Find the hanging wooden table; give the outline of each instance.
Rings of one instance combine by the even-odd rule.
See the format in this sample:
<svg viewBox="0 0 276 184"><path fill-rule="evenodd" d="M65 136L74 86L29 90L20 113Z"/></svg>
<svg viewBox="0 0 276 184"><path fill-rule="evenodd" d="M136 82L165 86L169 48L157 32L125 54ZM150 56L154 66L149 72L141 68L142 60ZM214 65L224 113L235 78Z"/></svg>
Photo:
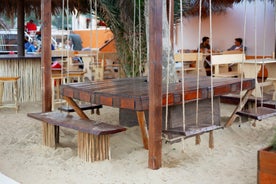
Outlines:
<svg viewBox="0 0 276 184"><path fill-rule="evenodd" d="M149 106L148 83L145 77L141 77L137 78L126 78L94 82L74 83L61 85L61 95L64 96L67 101L71 101L78 100L123 109L127 109L136 112L138 121L141 131L143 143L146 149L148 146L148 137L146 127L146 118L145 113L149 110ZM207 119L203 124L210 124L207 126L220 125L220 117L219 96L230 93L236 93L240 91L242 81L242 90L253 90L255 86L255 79L243 79L243 81L238 78L213 78L213 85L211 85L211 77L199 77L199 88L197 89L197 77L186 77L184 82L185 86L184 99L186 104L194 107L198 96L200 102L210 105L212 93L211 92L211 86L213 86L213 92L216 109L216 122L213 124L206 118L200 119ZM171 121L173 126L179 126L173 123L176 119L181 119L181 115L173 115L173 109L178 108L179 111L181 107L176 107L183 103L182 98L182 83L173 83L169 85L168 99L169 99L168 105L172 108L170 110L172 116ZM206 117L210 116L210 108L205 108L208 106L204 105L198 113L206 115L200 117ZM166 90L164 86L163 91L163 101L162 101L164 108L166 105ZM73 107L79 116L83 116L83 112L77 107ZM195 117L196 111L190 111L185 114L186 117L189 113L190 117ZM186 129L189 125L194 126L194 123L188 121ZM235 111L232 115L235 116ZM181 121L177 122L181 124Z"/></svg>

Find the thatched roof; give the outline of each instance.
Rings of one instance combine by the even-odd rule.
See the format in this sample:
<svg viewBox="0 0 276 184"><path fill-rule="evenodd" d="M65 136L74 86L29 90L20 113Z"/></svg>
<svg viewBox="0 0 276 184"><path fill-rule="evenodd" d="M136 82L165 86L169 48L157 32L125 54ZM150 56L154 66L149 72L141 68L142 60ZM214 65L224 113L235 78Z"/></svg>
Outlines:
<svg viewBox="0 0 276 184"><path fill-rule="evenodd" d="M0 10L1 14L4 14L8 16L12 16L17 13L17 4L18 0L0 0L0 5L1 3ZM86 13L90 11L89 0L68 0L69 9L71 12L75 10L77 10L80 12ZM29 13L33 12L39 17L41 13L41 0L21 0L19 1L24 1L24 9L26 14L31 14ZM52 10L53 14L60 14L63 6L66 10L67 8L67 0L52 0Z"/></svg>
<svg viewBox="0 0 276 184"><path fill-rule="evenodd" d="M63 6L64 6L66 10L68 1L69 8L71 12L75 10L79 12L86 13L90 13L90 2L92 2L92 7L95 2L94 0L52 0L52 10L53 14L60 14ZM225 11L228 8L232 7L233 4L241 2L245 0L212 0L212 12L216 13ZM199 6L200 0L183 0L184 7L183 8L183 16L191 16L198 15ZM0 0L0 13L10 16L16 14L17 2L18 0ZM25 13L28 14L32 12L36 13L36 15L40 16L41 8L41 0L24 0ZM202 0L202 16L208 16L209 12L209 0ZM131 0L118 0L118 7L127 8L122 5L130 3L125 3ZM98 0L98 4L105 4L108 2L101 2L101 0ZM179 6L179 0L175 0L175 4ZM247 0L250 2L255 0ZM274 0L270 0L268 1L274 2Z"/></svg>

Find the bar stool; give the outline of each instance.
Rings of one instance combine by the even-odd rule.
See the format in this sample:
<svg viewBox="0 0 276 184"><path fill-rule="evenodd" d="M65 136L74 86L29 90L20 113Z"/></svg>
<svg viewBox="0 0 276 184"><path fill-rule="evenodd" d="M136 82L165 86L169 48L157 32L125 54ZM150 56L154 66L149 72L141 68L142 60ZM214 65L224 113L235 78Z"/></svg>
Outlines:
<svg viewBox="0 0 276 184"><path fill-rule="evenodd" d="M18 99L18 86L17 82L20 77L21 76L17 76L15 77L0 77L0 108L14 108L16 109L16 113L17 113L19 108ZM3 104L2 99L3 101L4 87L4 83L8 83L6 82L12 82L13 88L13 93L14 103L8 104Z"/></svg>
<svg viewBox="0 0 276 184"><path fill-rule="evenodd" d="M83 82L83 80L85 72L83 71L69 71L71 72L56 74L52 74L52 79L51 77L52 83L52 110L56 109L55 108L55 105L60 104L64 104L67 102L63 99L61 99L60 93L60 89L61 81L64 85L65 83L74 82Z"/></svg>

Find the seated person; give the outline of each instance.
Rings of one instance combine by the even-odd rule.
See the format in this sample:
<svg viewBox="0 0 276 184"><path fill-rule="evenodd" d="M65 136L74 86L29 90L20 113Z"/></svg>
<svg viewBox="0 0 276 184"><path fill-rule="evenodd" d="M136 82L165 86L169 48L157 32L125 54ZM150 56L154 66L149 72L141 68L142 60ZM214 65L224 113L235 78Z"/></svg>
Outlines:
<svg viewBox="0 0 276 184"><path fill-rule="evenodd" d="M24 47L26 51L31 44L28 40L29 39L25 37L24 42Z"/></svg>
<svg viewBox="0 0 276 184"><path fill-rule="evenodd" d="M200 51L203 53L210 52L209 37L203 37L202 39L202 43L200 45Z"/></svg>
<svg viewBox="0 0 276 184"><path fill-rule="evenodd" d="M32 42L27 49L26 52L36 52L38 49L38 44L36 40Z"/></svg>
<svg viewBox="0 0 276 184"><path fill-rule="evenodd" d="M235 38L235 44L228 49L226 50L229 51L241 51L242 52L243 51L243 47L242 42L243 42L242 38ZM246 52L246 47L244 47L244 48Z"/></svg>

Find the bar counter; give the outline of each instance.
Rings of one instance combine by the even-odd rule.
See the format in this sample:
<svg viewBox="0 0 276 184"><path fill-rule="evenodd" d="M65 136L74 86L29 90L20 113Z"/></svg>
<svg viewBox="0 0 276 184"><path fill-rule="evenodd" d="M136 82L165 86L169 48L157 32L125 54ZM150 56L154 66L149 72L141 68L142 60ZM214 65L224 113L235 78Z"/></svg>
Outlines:
<svg viewBox="0 0 276 184"><path fill-rule="evenodd" d="M26 54L26 56L17 56L17 54L7 54L3 55L0 55L0 77L11 76L20 76L18 83L18 101L21 102L42 101L41 100L41 56L37 54ZM3 102L8 102L13 100L13 90L11 84L7 83L4 87Z"/></svg>

